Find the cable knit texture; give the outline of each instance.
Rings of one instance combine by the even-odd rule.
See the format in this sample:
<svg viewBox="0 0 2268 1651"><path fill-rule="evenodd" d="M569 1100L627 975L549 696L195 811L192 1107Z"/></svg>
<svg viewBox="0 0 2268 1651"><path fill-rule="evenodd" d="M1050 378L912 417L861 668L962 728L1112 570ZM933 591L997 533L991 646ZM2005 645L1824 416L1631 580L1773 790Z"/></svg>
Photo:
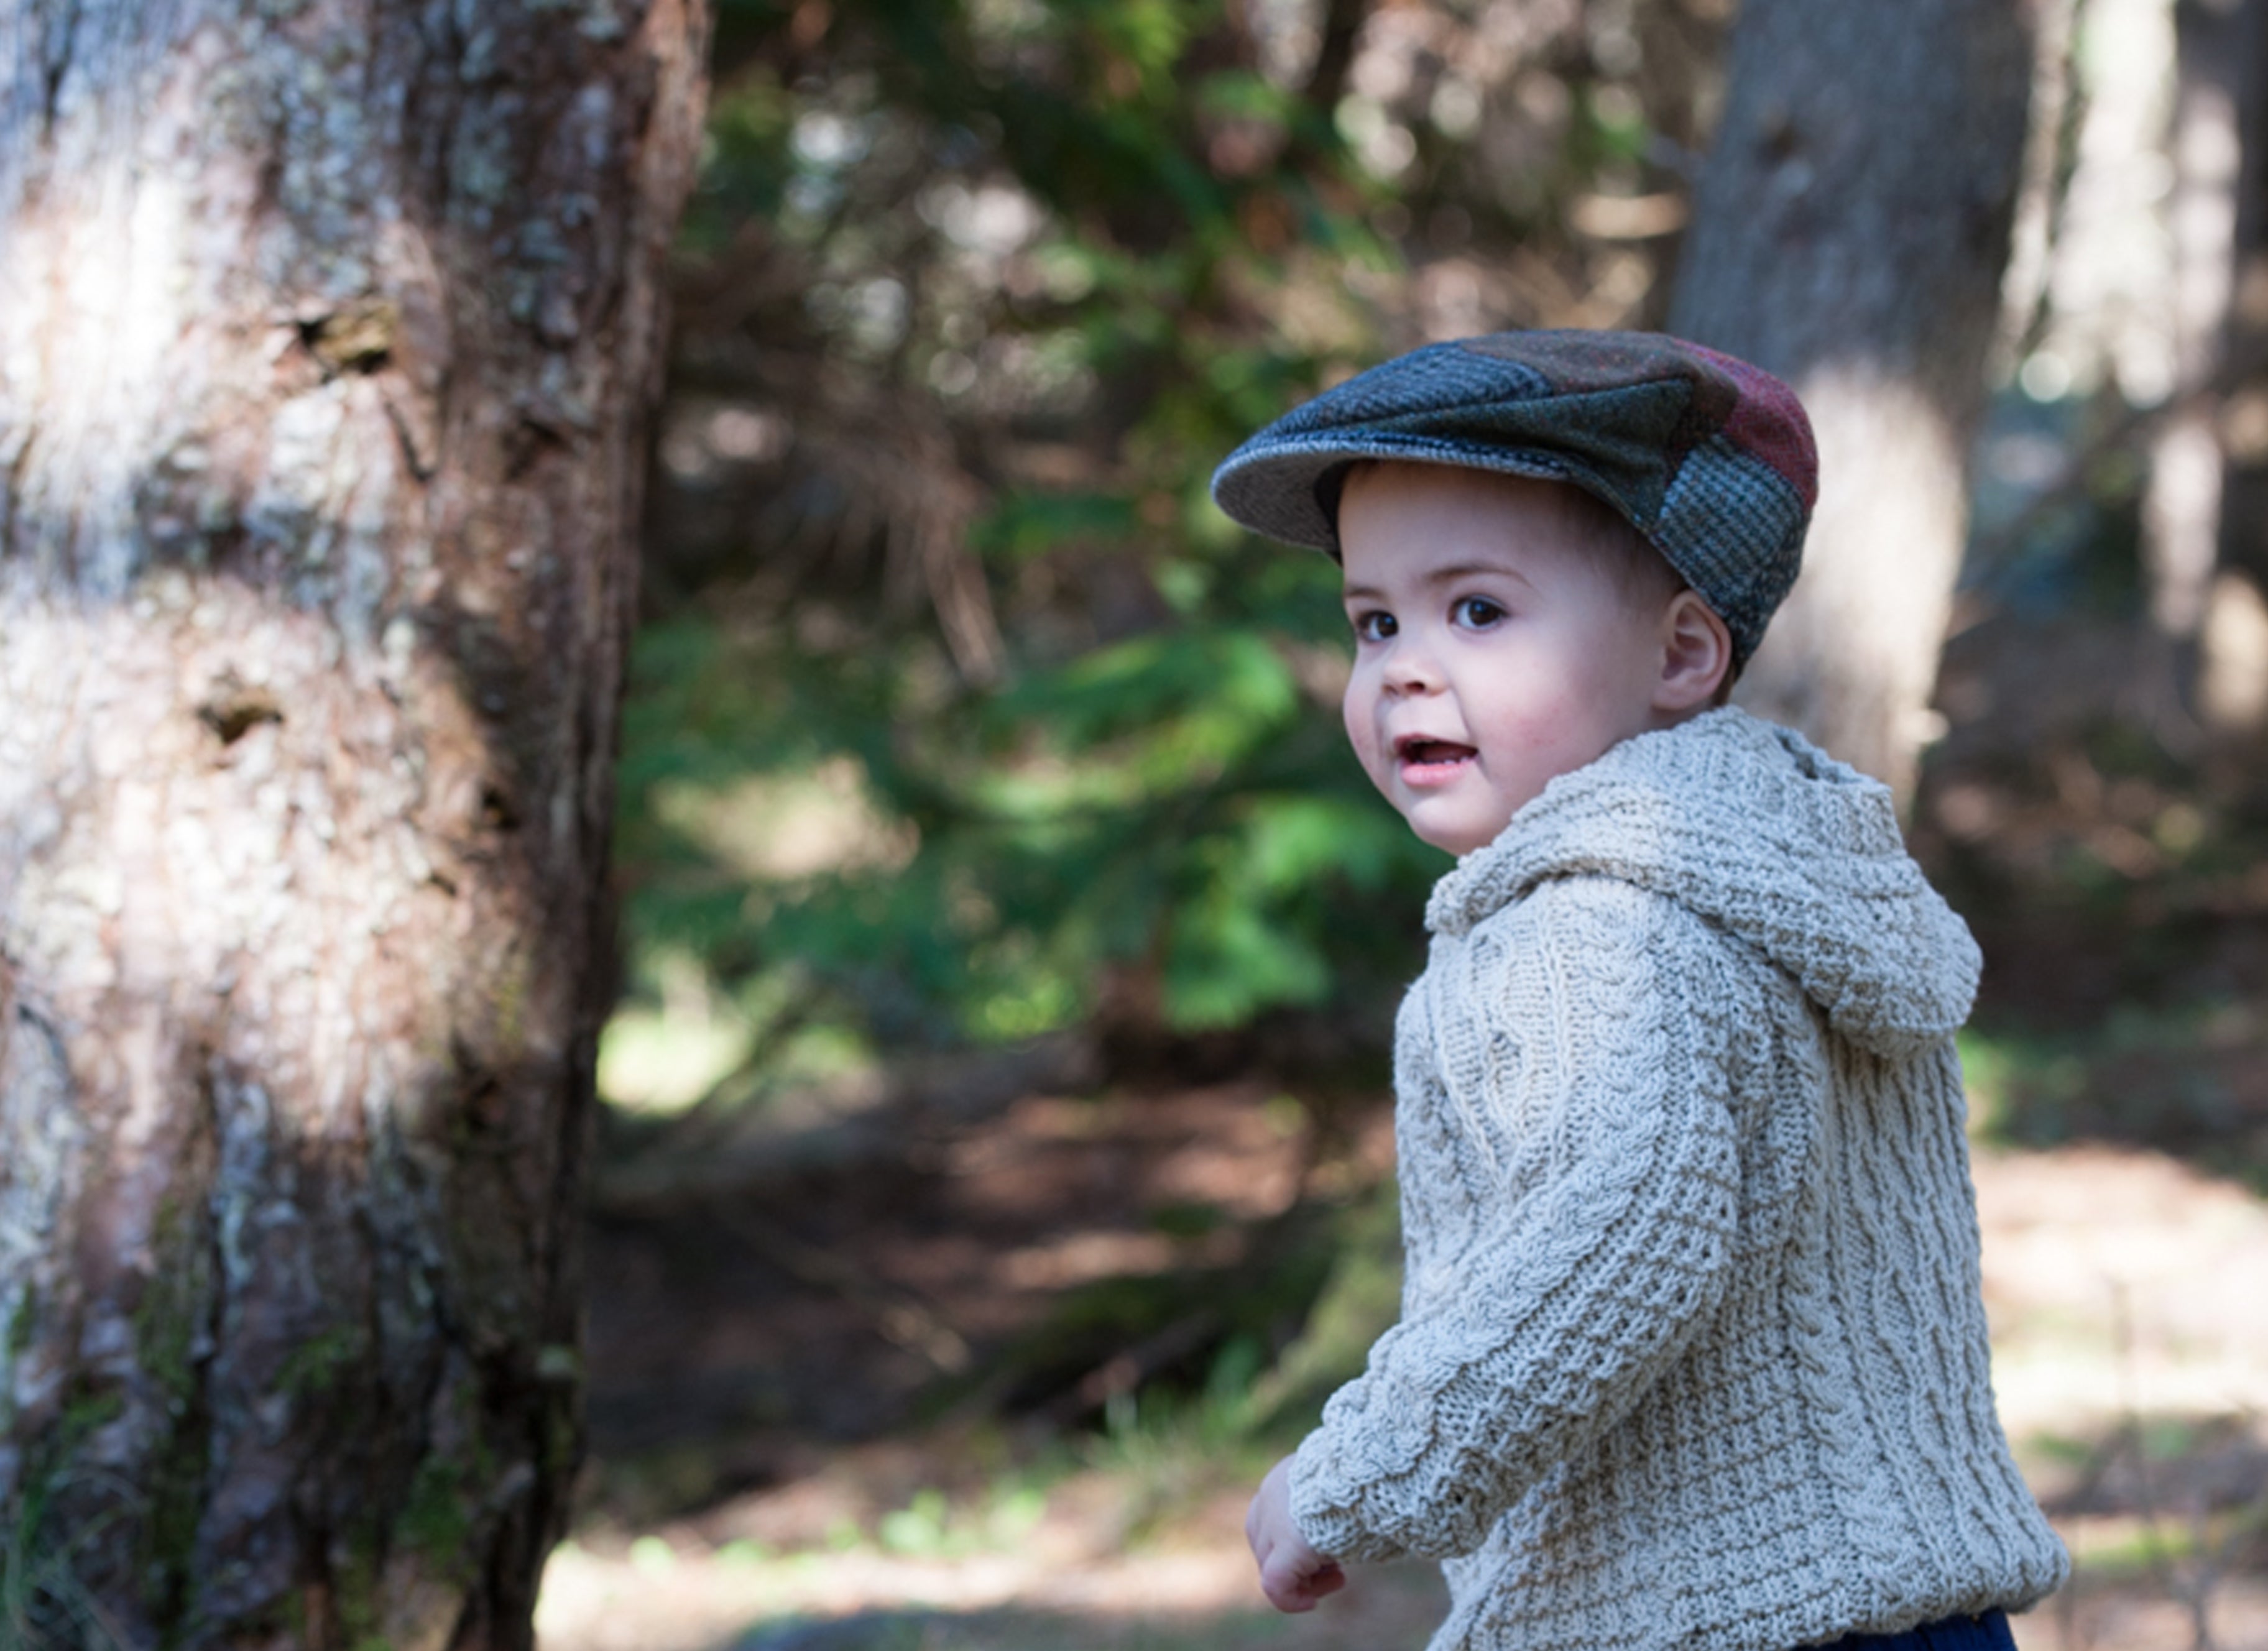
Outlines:
<svg viewBox="0 0 2268 1651"><path fill-rule="evenodd" d="M1993 1408L1955 1031L1970 1010L1980 960L1966 929L1907 857L1887 789L1778 728L1728 708L1626 742L1550 787L1439 884L1428 909L1432 956L1397 1020L1396 1077L1406 1270L1402 1315L1297 1453L1292 1506L1308 1542L1339 1559L1443 1558L1454 1605L1432 1651L1770 1651L2036 1601L2063 1581L2068 1560L2014 1468Z"/></svg>

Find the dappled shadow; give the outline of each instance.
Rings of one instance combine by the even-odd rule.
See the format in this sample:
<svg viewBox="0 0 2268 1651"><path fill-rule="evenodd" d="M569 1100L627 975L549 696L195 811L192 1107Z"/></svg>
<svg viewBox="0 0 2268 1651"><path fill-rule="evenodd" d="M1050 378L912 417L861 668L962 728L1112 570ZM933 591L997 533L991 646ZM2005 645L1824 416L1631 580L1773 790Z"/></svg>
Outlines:
<svg viewBox="0 0 2268 1651"><path fill-rule="evenodd" d="M1257 1079L1181 1090L1113 1089L1100 1094L984 1093L973 1102L880 1101L860 1130L799 1131L770 1153L711 1143L674 1171L694 1177L674 1199L652 1156L602 1168L588 1251L590 1411L597 1463L584 1500L588 1516L631 1523L688 1513L737 1493L794 1479L820 1451L943 1419L964 1426L998 1419L1042 1435L1094 1422L1116 1397L1201 1387L1233 1343L1270 1357L1300 1329L1342 1245L1345 1212L1366 1207L1390 1157L1388 1117L1376 1097L1325 1129L1323 1102L1304 1105ZM741 1173L727 1185L701 1177L729 1160ZM799 1149L823 1134L841 1152L816 1156Z"/></svg>
<svg viewBox="0 0 2268 1651"><path fill-rule="evenodd" d="M1437 1567L1417 1563L1359 1569L1349 1589L1304 1618L1282 1617L1262 1603L1241 1537L1228 1509L1197 1509L1179 1523L1168 1544L1067 1558L1045 1537L1026 1551L944 1561L895 1560L869 1550L733 1563L730 1551L679 1557L660 1565L653 1550L603 1558L579 1548L556 1555L538 1623L544 1651L1417 1651L1444 1617L1447 1597Z"/></svg>
<svg viewBox="0 0 2268 1651"><path fill-rule="evenodd" d="M2028 1643L2068 1651L2085 1646L2251 1646L2268 1643L2268 1444L2253 1419L2232 1414L2198 1416L2134 1413L2035 1453L2033 1484L2074 1556L2073 1581L2041 1612Z"/></svg>
<svg viewBox="0 0 2268 1651"><path fill-rule="evenodd" d="M1197 1614L1179 1618L1108 1615L1005 1608L963 1612L922 1609L890 1610L831 1618L793 1617L761 1623L718 1647L716 1651L1060 1651L1074 1646L1087 1651L1382 1651L1422 1646L1440 1611L1413 1589L1389 1603L1389 1610L1358 1613L1325 1607L1308 1618L1291 1619L1264 1609Z"/></svg>
<svg viewBox="0 0 2268 1651"><path fill-rule="evenodd" d="M2049 1513L2061 1518L2137 1517L2169 1522L2200 1519L2257 1508L2268 1513L2268 1440L2244 1418L2231 1414L2198 1417L2159 1413L2131 1416L2079 1437L2058 1441L2054 1467L2035 1474L2035 1487ZM2256 1559L2268 1561L2268 1530L2249 1527L2238 1534Z"/></svg>
<svg viewBox="0 0 2268 1651"><path fill-rule="evenodd" d="M2268 1436L2259 1420L2268 1410L2268 1306L2256 1283L2268 1270L2268 1211L2251 1194L2165 1155L2093 1143L2041 1153L1984 1149L1974 1164L1983 1238L1984 1294L1993 1332L1993 1381L2001 1416L2029 1484L2075 1558L2074 1581L2018 1627L2023 1651L2152 1651L2204 1643L2225 1647L2268 1644ZM2195 1636L2200 1611L2213 1637Z"/></svg>

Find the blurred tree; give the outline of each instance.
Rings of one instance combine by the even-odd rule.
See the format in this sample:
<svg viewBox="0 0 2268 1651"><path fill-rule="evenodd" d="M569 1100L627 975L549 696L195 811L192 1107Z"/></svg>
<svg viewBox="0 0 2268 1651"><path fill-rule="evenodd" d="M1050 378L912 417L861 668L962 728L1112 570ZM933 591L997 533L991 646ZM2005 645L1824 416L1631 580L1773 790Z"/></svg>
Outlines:
<svg viewBox="0 0 2268 1651"><path fill-rule="evenodd" d="M644 423L660 365L659 269L698 142L706 23L701 0L573 0L571 4L14 0L0 14L0 1645L525 1647L534 1584L578 1454L576 1231L593 1049L608 994L599 965L616 703L630 617Z"/></svg>
<svg viewBox="0 0 2268 1651"><path fill-rule="evenodd" d="M2060 55L2062 74L2043 76L2017 255L2007 283L2017 378L2026 401L2073 444L2023 525L2036 529L2077 499L2102 507L2102 571L2132 558L2136 590L2119 599L2146 609L2119 699L2169 752L2187 759L2268 724L2268 616L2259 530L2268 464L2268 393L2264 393L2262 243L2268 214L2263 121L2268 121L2268 7L2255 0L2176 4L2173 0L2057 0L2043 8L2043 63ZM1987 550L2007 553L2018 541L2003 530ZM2022 583L2021 552L2002 566ZM2080 518L2066 515L2058 532L2067 539Z"/></svg>
<svg viewBox="0 0 2268 1651"><path fill-rule="evenodd" d="M2021 165L2033 64L2031 9L2010 0L1918 0L1911 5L1826 7L1789 0L1746 0L1733 34L1723 119L1701 179L1669 322L1672 330L1748 358L1790 380L1810 408L1821 446L1822 488L1802 578L1748 672L1740 697L1763 712L1802 727L1837 754L1909 790L1966 530L1968 451L1980 414Z"/></svg>
<svg viewBox="0 0 2268 1651"><path fill-rule="evenodd" d="M2176 8L2178 79L2171 150L2177 282L2175 312L2182 329L2182 407L2152 456L2175 453L2169 510L2150 561L2157 578L2155 615L2176 642L2175 679L2209 735L2257 737L2268 721L2268 4L2262 0L2228 0L2223 4ZM2193 509L2179 510L2184 481ZM2183 455L2194 459L2191 471L2177 467Z"/></svg>
<svg viewBox="0 0 2268 1651"><path fill-rule="evenodd" d="M2165 215L2169 258L2161 305L2169 340L2166 396L2174 403L2149 442L2148 478L2142 502L2143 553L2150 583L2152 620L2173 657L2164 662L2169 710L2188 698L2194 648L2203 627L2218 555L2223 500L2220 400L2214 380L2225 356L2236 260L2241 106L2250 78L2251 32L2257 25L2257 8L2232 4L2168 6L2167 32L2175 42L2161 149L2167 163Z"/></svg>

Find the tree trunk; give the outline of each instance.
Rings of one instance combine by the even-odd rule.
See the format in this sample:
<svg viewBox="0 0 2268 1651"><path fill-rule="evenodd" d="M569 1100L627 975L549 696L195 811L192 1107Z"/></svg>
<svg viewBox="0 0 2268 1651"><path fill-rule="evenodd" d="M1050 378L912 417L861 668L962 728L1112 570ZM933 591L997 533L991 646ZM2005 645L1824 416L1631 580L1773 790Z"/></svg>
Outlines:
<svg viewBox="0 0 2268 1651"><path fill-rule="evenodd" d="M0 0L0 1645L519 1647L579 1449L576 1236L594 1042L604 1006L602 884L645 415L659 383L661 261L698 143L703 0Z"/></svg>
<svg viewBox="0 0 2268 1651"><path fill-rule="evenodd" d="M2176 47L2163 151L2172 181L2164 207L2169 258L2161 311L2170 345L2171 407L2151 437L2141 510L2141 544L2154 631L2143 661L2142 708L2161 737L2178 751L2196 748L2198 711L2213 722L2214 693L2198 677L2199 645L2213 601L2224 505L2223 400L2217 381L2225 359L2237 260L2242 114L2257 8L2235 5L2225 11L2168 4L2167 30Z"/></svg>
<svg viewBox="0 0 2268 1651"><path fill-rule="evenodd" d="M2222 463L2215 550L2218 570L2207 594L2198 639L2198 709L2208 732L2243 748L2268 729L2268 2L2239 0L2232 13L2216 17L2206 26L2226 32L2224 40L2184 40L2185 52L2216 46L2234 60L2234 73L2215 77L2234 99L2239 151L2227 308L2221 318L2221 357L2213 365L2220 387L2215 432Z"/></svg>
<svg viewBox="0 0 2268 1651"><path fill-rule="evenodd" d="M1669 330L1749 359L1792 382L1812 415L1821 450L1822 490L1801 578L1752 664L1739 697L1760 711L1801 726L1834 752L1906 789L1910 785L1965 532L1967 451L1979 413L2021 169L2032 64L2030 11L2019 0L1917 0L1900 5L1823 5L1800 0L1745 0L1733 38L1725 114L1700 181Z"/></svg>
<svg viewBox="0 0 2268 1651"><path fill-rule="evenodd" d="M2227 349L2226 334L2235 275L2242 106L2250 18L2242 8L2214 12L2199 6L2174 6L2176 65L2165 150L2172 178L2166 209L2170 260L2165 303L2172 344L2172 393L2177 407L2154 435L2142 510L2145 568L2150 580L2153 619L2163 636L2184 644L2193 642L2202 622L2216 557L2223 498L2218 400L2211 385Z"/></svg>

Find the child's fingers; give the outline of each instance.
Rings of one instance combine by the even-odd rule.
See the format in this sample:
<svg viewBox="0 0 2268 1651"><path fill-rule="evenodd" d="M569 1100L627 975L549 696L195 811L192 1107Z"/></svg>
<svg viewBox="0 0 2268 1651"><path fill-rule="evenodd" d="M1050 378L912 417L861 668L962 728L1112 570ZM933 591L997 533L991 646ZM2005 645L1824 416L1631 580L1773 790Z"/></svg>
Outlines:
<svg viewBox="0 0 2268 1651"><path fill-rule="evenodd" d="M1271 1543L1259 1557L1258 1579L1263 1592L1273 1607L1285 1611L1297 1611L1310 1608L1304 1602L1300 1567L1286 1545Z"/></svg>
<svg viewBox="0 0 2268 1651"><path fill-rule="evenodd" d="M1305 1577L1280 1561L1263 1566L1260 1579L1262 1589L1271 1606L1282 1612L1298 1614L1312 1611L1317 1602L1307 1588Z"/></svg>
<svg viewBox="0 0 2268 1651"><path fill-rule="evenodd" d="M1345 1586L1345 1574L1336 1562L1316 1561L1312 1554L1303 1554L1290 1545L1279 1545L1267 1557L1260 1567L1260 1586L1271 1605L1282 1611L1296 1614L1312 1611L1322 1598Z"/></svg>

